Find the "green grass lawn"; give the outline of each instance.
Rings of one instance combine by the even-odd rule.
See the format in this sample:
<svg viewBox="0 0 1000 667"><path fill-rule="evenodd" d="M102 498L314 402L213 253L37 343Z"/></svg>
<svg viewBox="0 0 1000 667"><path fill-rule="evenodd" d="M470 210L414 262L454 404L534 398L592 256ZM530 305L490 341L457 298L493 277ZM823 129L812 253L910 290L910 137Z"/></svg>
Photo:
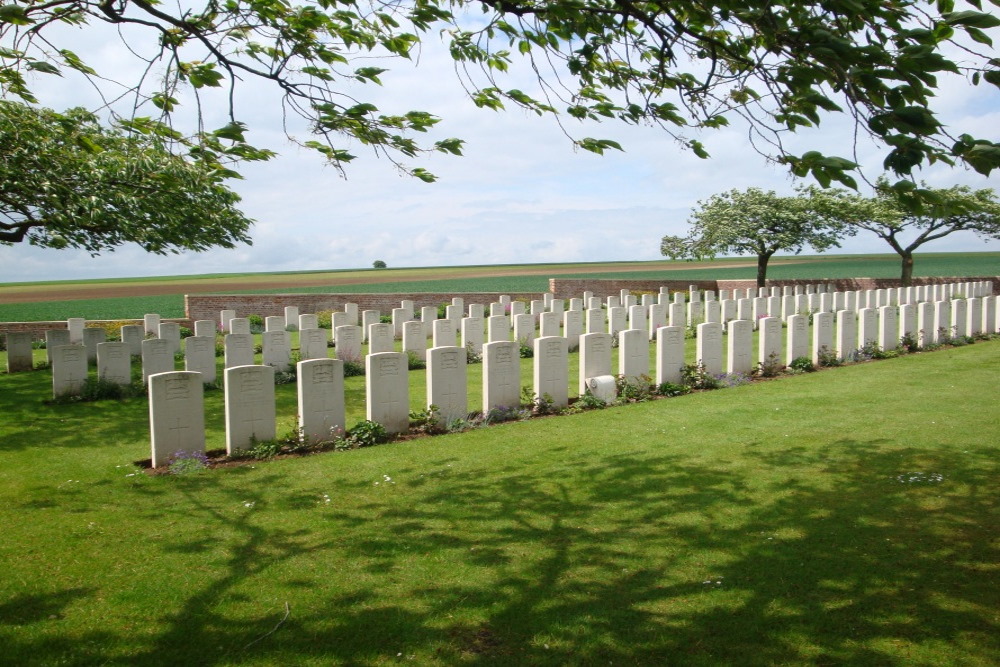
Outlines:
<svg viewBox="0 0 1000 667"><path fill-rule="evenodd" d="M149 454L145 401L50 405L47 371L0 376L0 564L0 644L5 664L279 665L380 664L822 664L993 665L1000 651L998 477L1000 418L995 402L1000 340L573 416L536 419L459 434L204 472L197 475L147 477L131 464ZM217 392L211 392L208 423L219 423ZM295 411L284 387L279 387L279 411Z"/></svg>

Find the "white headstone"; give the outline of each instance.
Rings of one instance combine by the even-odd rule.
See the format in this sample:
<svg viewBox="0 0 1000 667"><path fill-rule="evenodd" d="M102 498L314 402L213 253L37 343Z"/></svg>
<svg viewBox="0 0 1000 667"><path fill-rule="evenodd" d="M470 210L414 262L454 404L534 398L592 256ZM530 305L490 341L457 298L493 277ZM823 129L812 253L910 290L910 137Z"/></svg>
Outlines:
<svg viewBox="0 0 1000 667"><path fill-rule="evenodd" d="M233 333L224 336L224 367L228 369L239 366L253 365L255 357L254 346L254 336L248 333Z"/></svg>
<svg viewBox="0 0 1000 667"><path fill-rule="evenodd" d="M432 335L433 347L453 347L457 346L457 338L453 323L450 319L435 320L432 324L433 330Z"/></svg>
<svg viewBox="0 0 1000 667"><path fill-rule="evenodd" d="M763 365L772 367L782 363L781 357L782 345L781 334L782 330L780 317L774 316L769 316L758 320L759 335L758 340L758 361Z"/></svg>
<svg viewBox="0 0 1000 667"><path fill-rule="evenodd" d="M465 349L470 350L475 354L480 355L482 354L484 339L484 322L482 317L472 317L470 316L462 319L462 345Z"/></svg>
<svg viewBox="0 0 1000 667"><path fill-rule="evenodd" d="M97 345L106 341L106 331L102 328L92 327L84 328L83 335L83 343L87 352L88 363L96 363L97 353Z"/></svg>
<svg viewBox="0 0 1000 667"><path fill-rule="evenodd" d="M368 420L378 422L391 434L404 433L408 430L409 416L408 360L405 353L385 352L366 355L366 412Z"/></svg>
<svg viewBox="0 0 1000 667"><path fill-rule="evenodd" d="M905 303L899 307L899 325L898 338L911 337L915 340L917 335L917 306L911 303Z"/></svg>
<svg viewBox="0 0 1000 667"><path fill-rule="evenodd" d="M598 309L603 309L603 303L599 297L591 297L586 300L587 310Z"/></svg>
<svg viewBox="0 0 1000 667"><path fill-rule="evenodd" d="M410 321L410 317L406 309L402 308L394 308L391 313L394 338L398 339L402 339L403 326L405 322Z"/></svg>
<svg viewBox="0 0 1000 667"><path fill-rule="evenodd" d="M749 320L733 320L728 323L727 348L727 373L733 373L750 374L753 368L753 353L752 349L753 323Z"/></svg>
<svg viewBox="0 0 1000 667"><path fill-rule="evenodd" d="M620 298L617 296L607 296L606 299L605 304L608 309L619 307L622 305Z"/></svg>
<svg viewBox="0 0 1000 667"><path fill-rule="evenodd" d="M785 364L790 365L796 359L803 357L809 357L809 337L808 316L796 314L789 316L787 323L787 334L786 355Z"/></svg>
<svg viewBox="0 0 1000 667"><path fill-rule="evenodd" d="M265 318L265 332L277 332L279 331L284 332L286 329L285 318L282 316L269 316Z"/></svg>
<svg viewBox="0 0 1000 667"><path fill-rule="evenodd" d="M299 310L297 306L284 306L284 321L286 330L294 330L299 325Z"/></svg>
<svg viewBox="0 0 1000 667"><path fill-rule="evenodd" d="M156 374L175 371L174 355L168 340L155 338L144 340L141 345L142 349L141 355L142 363L143 382L147 383L150 376Z"/></svg>
<svg viewBox="0 0 1000 667"><path fill-rule="evenodd" d="M510 341L490 342L482 346L483 374L483 404L482 409L484 414L497 407L512 408L520 403L520 392L519 351L517 343Z"/></svg>
<svg viewBox="0 0 1000 667"><path fill-rule="evenodd" d="M470 304L468 307L468 317L474 317L482 319L485 319L485 307L481 304Z"/></svg>
<svg viewBox="0 0 1000 667"><path fill-rule="evenodd" d="M347 325L352 325L357 326L361 324L359 317L359 309L358 304L352 303L344 303L344 312L347 317ZM412 309L412 302L410 306Z"/></svg>
<svg viewBox="0 0 1000 667"><path fill-rule="evenodd" d="M145 333L148 335L159 336L160 314L144 314L144 321Z"/></svg>
<svg viewBox="0 0 1000 667"><path fill-rule="evenodd" d="M562 313L566 311L565 302L563 299L554 299L554 298L549 301L548 308L549 312L556 313L561 317Z"/></svg>
<svg viewBox="0 0 1000 667"><path fill-rule="evenodd" d="M837 334L836 353L838 358L848 360L852 360L855 352L858 346L857 323L857 316L852 310L842 310L837 312L836 316L837 320Z"/></svg>
<svg viewBox="0 0 1000 667"><path fill-rule="evenodd" d="M492 302L490 305L490 317L502 316L506 314L506 305L500 302Z"/></svg>
<svg viewBox="0 0 1000 667"><path fill-rule="evenodd" d="M362 331L360 326L352 325L342 325L334 328L334 340L335 344L336 358L342 361L348 361L359 363L362 361Z"/></svg>
<svg viewBox="0 0 1000 667"><path fill-rule="evenodd" d="M539 315L546 310L546 303L544 299L539 300L531 300L530 305L530 313L536 321Z"/></svg>
<svg viewBox="0 0 1000 667"><path fill-rule="evenodd" d="M52 329L45 331L45 336L47 359L51 366L52 360L52 350L55 346L62 345L70 345L70 333L68 329Z"/></svg>
<svg viewBox="0 0 1000 667"><path fill-rule="evenodd" d="M932 342L936 344L943 342L944 339L950 338L953 332L951 322L952 314L951 301L942 299L934 303L935 310L934 317L934 324L932 338Z"/></svg>
<svg viewBox="0 0 1000 667"><path fill-rule="evenodd" d="M489 342L505 341L510 339L510 327L508 318L503 314L498 316L492 316L487 319L487 337Z"/></svg>
<svg viewBox="0 0 1000 667"><path fill-rule="evenodd" d="M668 305L655 303L649 306L649 315L648 332L650 341L655 341L657 329L668 325L667 312Z"/></svg>
<svg viewBox="0 0 1000 667"><path fill-rule="evenodd" d="M813 329L812 360L814 364L819 364L821 355L830 355L835 354L834 337L834 317L833 313L825 312L818 312L813 315Z"/></svg>
<svg viewBox="0 0 1000 667"><path fill-rule="evenodd" d="M261 334L262 346L262 365L273 367L277 372L287 372L291 366L291 350L289 333L283 330L267 331Z"/></svg>
<svg viewBox="0 0 1000 667"><path fill-rule="evenodd" d="M220 311L220 330L224 333L236 333L230 330L230 321L238 316L235 309L224 309Z"/></svg>
<svg viewBox="0 0 1000 667"><path fill-rule="evenodd" d="M400 306L404 311L406 315L406 319L403 321L408 321L413 319L415 314L415 305L413 300L401 300Z"/></svg>
<svg viewBox="0 0 1000 667"><path fill-rule="evenodd" d="M605 319L605 311L601 308L590 308L585 311L586 315L586 329L587 333L607 332L607 323Z"/></svg>
<svg viewBox="0 0 1000 667"><path fill-rule="evenodd" d="M342 312L331 313L331 330L335 331L339 326L360 326L351 319L348 313Z"/></svg>
<svg viewBox="0 0 1000 667"><path fill-rule="evenodd" d="M704 316L706 322L722 323L722 319L721 306L720 302L714 300L704 301Z"/></svg>
<svg viewBox="0 0 1000 667"><path fill-rule="evenodd" d="M685 306L683 303L674 302L668 305L668 320L669 326L685 328L687 324Z"/></svg>
<svg viewBox="0 0 1000 667"><path fill-rule="evenodd" d="M460 329L462 316L462 306L448 305L446 308L446 318L451 324L453 334L457 334Z"/></svg>
<svg viewBox="0 0 1000 667"><path fill-rule="evenodd" d="M568 405L568 351L566 339L560 337L536 338L534 342L533 375L533 388L535 397L551 399L553 406L562 407Z"/></svg>
<svg viewBox="0 0 1000 667"><path fill-rule="evenodd" d="M967 304L966 323L966 331L968 335L973 336L982 331L983 317L983 300L979 297L971 297L966 300Z"/></svg>
<svg viewBox="0 0 1000 667"><path fill-rule="evenodd" d="M172 455L178 452L205 452L205 426L203 396L203 384L198 373L183 371L173 371L152 375L149 379L148 386L151 451L152 464L154 468L166 465Z"/></svg>
<svg viewBox="0 0 1000 667"><path fill-rule="evenodd" d="M298 410L298 427L303 438L310 443L323 442L344 434L346 422L343 361L333 359L313 359L299 362L297 368Z"/></svg>
<svg viewBox="0 0 1000 667"><path fill-rule="evenodd" d="M215 353L215 337L192 336L185 339L185 370L191 372L197 372L201 374L203 383L215 383L217 375Z"/></svg>
<svg viewBox="0 0 1000 667"><path fill-rule="evenodd" d="M328 357L328 335L325 329L315 328L300 328L299 335L300 361L320 359L324 359Z"/></svg>
<svg viewBox="0 0 1000 667"><path fill-rule="evenodd" d="M692 301L687 304L687 320L688 326L695 326L705 321L704 316L704 302L700 301Z"/></svg>
<svg viewBox="0 0 1000 667"><path fill-rule="evenodd" d="M967 329L968 321L967 313L968 311L968 299L961 298L952 300L952 315L951 326L955 337L961 337L969 334Z"/></svg>
<svg viewBox="0 0 1000 667"><path fill-rule="evenodd" d="M539 335L543 337L553 336L557 336L561 335L560 320L561 316L561 312L544 312L539 315Z"/></svg>
<svg viewBox="0 0 1000 667"><path fill-rule="evenodd" d="M534 317L529 314L519 314L514 316L514 326L513 328L514 340L523 345L531 346L531 341L535 338L534 321Z"/></svg>
<svg viewBox="0 0 1000 667"><path fill-rule="evenodd" d="M917 340L918 344L921 348L934 342L934 303L927 301L922 301L917 304Z"/></svg>
<svg viewBox="0 0 1000 667"><path fill-rule="evenodd" d="M612 368L612 338L611 334L601 332L584 334L579 337L579 376L578 391L581 396L585 391L587 378L611 374Z"/></svg>
<svg viewBox="0 0 1000 667"><path fill-rule="evenodd" d="M682 378L682 370L685 364L685 350L684 327L678 326L667 326L657 329L655 374L657 384L668 383L679 383Z"/></svg>
<svg viewBox="0 0 1000 667"><path fill-rule="evenodd" d="M998 297L986 295L983 299L982 331L989 334L996 333L998 329L997 322L997 301Z"/></svg>
<svg viewBox="0 0 1000 667"><path fill-rule="evenodd" d="M403 323L403 329L402 348L405 353L414 355L421 360L426 360L427 341L424 335L424 324L416 319Z"/></svg>
<svg viewBox="0 0 1000 667"><path fill-rule="evenodd" d="M877 322L877 311L873 308L861 308L858 312L857 328L858 330L858 343L857 347L864 347L871 344L877 343L878 339Z"/></svg>
<svg viewBox="0 0 1000 667"><path fill-rule="evenodd" d="M896 306L889 305L879 306L879 321L878 344L881 349L886 350L895 349L899 344L898 331L899 333L899 325Z"/></svg>
<svg viewBox="0 0 1000 667"><path fill-rule="evenodd" d="M80 395L87 377L88 369L86 350L83 345L57 345L52 348L52 369L53 397L70 396Z"/></svg>
<svg viewBox="0 0 1000 667"><path fill-rule="evenodd" d="M194 335L201 337L214 337L216 333L216 328L214 320L196 320L194 323Z"/></svg>
<svg viewBox="0 0 1000 667"><path fill-rule="evenodd" d="M362 333L364 337L364 341L368 342L369 328L372 324L376 324L380 322L380 314L378 310L366 310L361 313L361 321Z"/></svg>
<svg viewBox="0 0 1000 667"><path fill-rule="evenodd" d="M231 455L237 451L251 448L254 442L273 440L276 436L276 415L274 378L276 368L264 365L250 365L230 368L226 369L224 387L226 439L227 453Z"/></svg>
<svg viewBox="0 0 1000 667"><path fill-rule="evenodd" d="M131 383L131 356L128 343L119 342L103 342L97 344L97 360L98 378L102 380L120 385L127 385Z"/></svg>
<svg viewBox="0 0 1000 667"><path fill-rule="evenodd" d="M16 372L29 371L33 369L32 334L29 332L11 332L6 335L7 361L7 372L12 373Z"/></svg>
<svg viewBox="0 0 1000 667"><path fill-rule="evenodd" d="M434 306L425 306L421 308L421 321L424 325L425 339L431 339L433 334L433 322L438 319L438 309Z"/></svg>
<svg viewBox="0 0 1000 667"><path fill-rule="evenodd" d="M498 301L505 306L510 304L511 302L511 297L507 295L501 295L498 297Z"/></svg>
<svg viewBox="0 0 1000 667"><path fill-rule="evenodd" d="M706 372L713 375L718 375L722 373L722 329L720 323L702 323L697 326L696 343L696 360L703 365Z"/></svg>
<svg viewBox="0 0 1000 667"><path fill-rule="evenodd" d="M298 318L298 330L309 329L319 329L319 319L317 314L300 314Z"/></svg>
<svg viewBox="0 0 1000 667"><path fill-rule="evenodd" d="M584 333L584 311L577 309L572 309L567 311L563 315L563 336L567 339L568 350L576 350L579 345L579 337Z"/></svg>
<svg viewBox="0 0 1000 667"><path fill-rule="evenodd" d="M178 354L181 350L181 338L180 325L175 322L161 322L159 326L157 337L168 341L170 345L173 354Z"/></svg>
<svg viewBox="0 0 1000 667"><path fill-rule="evenodd" d="M608 318L608 333L614 335L628 328L627 311L626 307L617 306L609 308L607 312Z"/></svg>
<svg viewBox="0 0 1000 667"><path fill-rule="evenodd" d="M251 331L249 318L231 318L229 321L229 330L231 334L249 335Z"/></svg>
<svg viewBox="0 0 1000 667"><path fill-rule="evenodd" d="M466 366L466 354L464 349L456 346L431 347L427 354L426 388L428 408L432 405L437 406L440 419L446 424L458 419L464 419L468 414Z"/></svg>
<svg viewBox="0 0 1000 667"><path fill-rule="evenodd" d="M395 352L393 325L386 323L377 322L369 325L368 332L369 354L389 352ZM423 340L426 347L426 336ZM426 323L422 323L422 330Z"/></svg>
<svg viewBox="0 0 1000 667"><path fill-rule="evenodd" d="M580 298L571 298L569 301L568 311L584 311L584 300Z"/></svg>
<svg viewBox="0 0 1000 667"><path fill-rule="evenodd" d="M640 329L644 331L648 331L648 307L640 305L633 305L628 307L628 329ZM647 334L647 343L649 339Z"/></svg>
<svg viewBox="0 0 1000 667"><path fill-rule="evenodd" d="M619 332L619 375L624 376L627 382L634 383L639 382L642 376L649 376L649 340L647 330L643 329L627 329Z"/></svg>

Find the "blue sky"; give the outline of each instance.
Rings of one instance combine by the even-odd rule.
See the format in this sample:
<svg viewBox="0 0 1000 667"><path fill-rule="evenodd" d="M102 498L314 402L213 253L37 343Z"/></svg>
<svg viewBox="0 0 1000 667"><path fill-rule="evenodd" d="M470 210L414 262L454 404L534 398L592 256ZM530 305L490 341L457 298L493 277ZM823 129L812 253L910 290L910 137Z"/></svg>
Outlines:
<svg viewBox="0 0 1000 667"><path fill-rule="evenodd" d="M281 153L271 162L244 166L245 180L231 183L243 198L243 211L256 220L251 247L158 257L129 246L94 258L83 252L44 250L26 246L0 247L0 282L35 280L227 272L309 270L367 267L378 258L395 267L562 261L656 260L663 234L686 234L688 216L698 201L731 188L760 187L790 194L794 183L783 168L769 164L748 145L745 127L736 126L700 135L713 159L701 160L679 146L660 129L607 124L583 127L571 120L566 127L575 137L594 136L619 140L626 152L610 151L601 157L575 148L553 120L514 109L500 113L476 108L465 96L445 55L431 36L416 65L397 61L383 78L385 86L364 91L385 112L425 109L444 119L428 138L457 136L467 140L464 158L444 155L407 161L427 168L440 178L431 185L399 174L391 162L349 144L358 159L347 167L346 179L314 155L287 142L282 131L279 101L274 91L254 85L244 88L240 118L252 128L249 138ZM1000 141L1000 96L992 86L972 87L957 79L946 81L939 98L940 116L953 131ZM86 41L80 32L70 35L84 59L115 72L124 81L136 75L135 64L124 57L114 36L96 36L89 27ZM793 151L816 149L848 157L853 128L844 118L830 118L818 130L802 130L789 141ZM94 97L79 80L42 77L35 82L43 104L56 108L94 104ZM933 168L919 175L933 186L997 187L998 180L960 169ZM1000 250L1000 241L984 242L971 234L952 236L924 247L929 251ZM833 253L892 252L887 245L872 235L858 235ZM882 152L863 143L858 156L870 173L877 176ZM527 87L532 82L515 73L504 85ZM222 107L209 104L209 117Z"/></svg>

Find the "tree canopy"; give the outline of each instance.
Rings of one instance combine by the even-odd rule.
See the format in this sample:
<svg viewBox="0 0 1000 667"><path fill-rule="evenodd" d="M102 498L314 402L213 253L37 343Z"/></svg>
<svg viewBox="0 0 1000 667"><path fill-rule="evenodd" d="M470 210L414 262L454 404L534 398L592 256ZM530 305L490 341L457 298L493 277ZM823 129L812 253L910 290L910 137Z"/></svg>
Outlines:
<svg viewBox="0 0 1000 667"><path fill-rule="evenodd" d="M843 228L818 215L808 197L781 197L774 192L751 188L745 191L735 190L713 196L705 202L699 202L689 221L693 228L687 237L664 236L661 242L661 254L676 259L699 259L712 258L721 253L750 254L757 255L757 286L764 287L769 259L778 251L800 252L806 245L820 251L837 245Z"/></svg>
<svg viewBox="0 0 1000 667"><path fill-rule="evenodd" d="M321 0L315 5L296 5L280 0L203 0L171 5L150 0L0 0L0 85L4 96L34 102L30 74L77 71L104 89L116 72L95 72L54 27L102 22L117 26L146 73L136 80L118 82L129 94L121 127L197 146L208 137L237 140L230 157L241 158L244 109L237 108L235 89L251 80L269 83L280 97L286 114L297 114L307 120L315 136L302 141L339 167L352 160L358 144L403 161L429 150L460 154L463 141L451 137L424 144L414 139L440 120L421 110L383 111L357 93L359 83L380 85L386 62L379 57L411 58L434 32L446 41L460 78L477 106L494 109L514 105L562 119L609 119L658 125L699 156L707 157L699 131L744 122L757 151L826 186L835 181L854 188L857 160L849 146L845 155L825 155L815 149L796 154L786 148L787 133L819 125L827 113L851 117L859 134L869 136L884 148L884 170L905 178L916 168L935 163L963 164L987 175L1000 164L1000 145L989 138L948 134L933 106L943 77L958 76L969 86L1000 86L1000 60L992 56L992 40L1000 21L972 0L957 8L953 0L823 0L817 3L748 3L743 0L416 0L402 3L373 0ZM176 111L187 91L195 94L210 88L229 89L229 122L214 132L179 135ZM538 77L532 92L504 85L502 75L522 60ZM621 147L606 138L576 137L577 146L597 153ZM429 182L434 176L419 167L406 167L410 173ZM124 97L119 88L107 93L109 104Z"/></svg>
<svg viewBox="0 0 1000 667"><path fill-rule="evenodd" d="M811 187L808 192L815 205L827 217L836 221L852 234L860 230L869 231L885 241L901 258L901 280L903 285L911 285L915 251L923 245L960 231L970 231L984 239L1000 239L1000 202L992 189L974 190L966 186L955 186L948 188L922 188L930 194L933 203L924 207L920 212L913 212L897 190L889 187L887 181L881 180L873 197L866 197L840 189L820 190Z"/></svg>
<svg viewBox="0 0 1000 667"><path fill-rule="evenodd" d="M203 154L197 159L170 153L159 136L129 133L101 126L94 115L80 108L61 113L0 100L0 232L0 245L24 242L43 247L84 249L94 254L131 242L158 254L250 243L247 233L253 222L236 208L240 197L224 185L224 180L235 174Z"/></svg>

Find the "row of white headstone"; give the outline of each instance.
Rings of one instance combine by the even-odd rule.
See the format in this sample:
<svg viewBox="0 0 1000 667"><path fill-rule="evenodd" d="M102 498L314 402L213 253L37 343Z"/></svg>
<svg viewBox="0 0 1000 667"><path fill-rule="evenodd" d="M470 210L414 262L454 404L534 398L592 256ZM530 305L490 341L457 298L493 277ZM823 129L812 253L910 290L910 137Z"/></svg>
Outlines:
<svg viewBox="0 0 1000 667"><path fill-rule="evenodd" d="M785 365L802 356L817 362L824 353L847 359L856 349L873 344L885 349L895 348L903 337L911 335L920 346L937 342L941 336L997 332L997 296L920 303L814 314L810 336L809 315L790 315L784 337L780 318L762 317L756 357L759 361L784 359ZM150 411L154 466L163 464L174 451L204 447L203 408L200 376L187 371L150 376ZM225 391L227 450L232 451L275 437L274 367L263 365L243 365L226 369ZM298 363L298 418L302 436L312 441L327 439L343 430L345 422L343 361L317 358ZM366 355L366 416L394 434L407 431L410 405L407 355L403 352L377 352ZM467 351L459 346L434 346L427 351L426 403L437 407L444 422L468 416ZM750 373L753 367L753 321L735 320L726 323L726 364L723 368L723 323L709 322L698 324L695 359L711 375ZM495 340L482 346L482 412L520 403L520 342ZM533 392L558 407L567 405L569 397L568 340L561 336L542 336L533 341ZM595 389L606 400L614 399L612 368L613 335L605 332L581 334L577 393ZM655 383L680 383L685 363L685 327L667 325L656 330ZM650 343L643 328L619 331L618 374L630 382L650 374ZM186 423L183 415L197 413L198 417Z"/></svg>

